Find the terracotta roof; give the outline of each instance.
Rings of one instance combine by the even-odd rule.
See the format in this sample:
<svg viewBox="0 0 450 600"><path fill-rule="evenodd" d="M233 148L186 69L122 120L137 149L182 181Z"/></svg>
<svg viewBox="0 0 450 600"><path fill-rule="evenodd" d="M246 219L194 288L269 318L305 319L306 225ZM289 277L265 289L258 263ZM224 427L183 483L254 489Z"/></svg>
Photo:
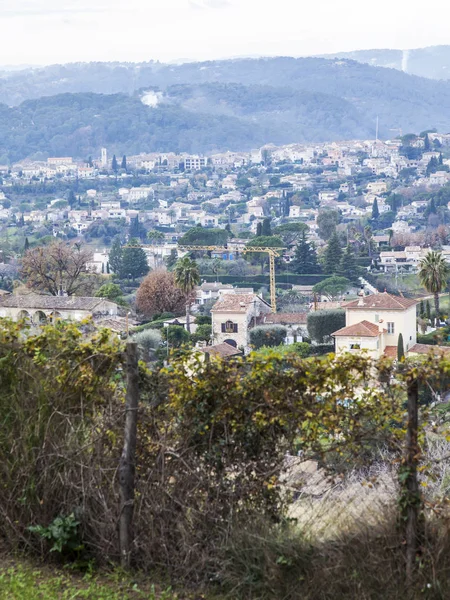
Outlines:
<svg viewBox="0 0 450 600"><path fill-rule="evenodd" d="M307 315L306 311L301 313L271 313L264 316L264 322L267 324L279 324L283 325L296 324L307 324Z"/></svg>
<svg viewBox="0 0 450 600"><path fill-rule="evenodd" d="M211 310L211 312L235 312L246 313L249 306L255 301L267 303L255 294L234 294L223 294L215 304Z"/></svg>
<svg viewBox="0 0 450 600"><path fill-rule="evenodd" d="M51 296L35 294L21 295L10 295L0 296L0 307L28 309L44 309L67 310L80 310L93 311L95 307L104 301L104 298L92 297L64 296Z"/></svg>
<svg viewBox="0 0 450 600"><path fill-rule="evenodd" d="M395 358L395 360L398 356L398 350L396 346L386 346L384 351L384 355L390 358Z"/></svg>
<svg viewBox="0 0 450 600"><path fill-rule="evenodd" d="M430 352L437 353L442 352L446 353L450 352L450 347L446 346L429 345L417 343L408 350L408 354L412 353L415 354L429 354Z"/></svg>
<svg viewBox="0 0 450 600"><path fill-rule="evenodd" d="M400 296L395 296L386 292L383 293L375 294L363 297L353 301L344 304L344 308L359 309L396 310L404 310L413 306L418 302L414 299L405 298Z"/></svg>
<svg viewBox="0 0 450 600"><path fill-rule="evenodd" d="M207 346L198 350L204 353L214 356L227 357L242 354L240 350L225 342L211 346Z"/></svg>
<svg viewBox="0 0 450 600"><path fill-rule="evenodd" d="M349 326L343 328L331 334L333 336L346 336L353 337L351 336L368 337L378 337L380 333L378 325L377 325L368 321L364 320L359 323Z"/></svg>

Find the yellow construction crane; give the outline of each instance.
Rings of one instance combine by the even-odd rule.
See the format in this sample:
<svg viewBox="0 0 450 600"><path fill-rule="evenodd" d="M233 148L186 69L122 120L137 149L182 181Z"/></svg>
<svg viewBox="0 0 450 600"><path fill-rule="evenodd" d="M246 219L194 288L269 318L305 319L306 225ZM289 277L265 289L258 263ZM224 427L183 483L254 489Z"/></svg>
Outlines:
<svg viewBox="0 0 450 600"><path fill-rule="evenodd" d="M251 246L235 252L239 254L243 254L255 252L260 253L266 253L269 255L270 273L270 294L272 311L276 314L276 297L275 264L275 258L280 256L285 248L261 247L251 247ZM178 246L178 250L195 251L213 251L228 252L231 250L224 246L206 246L188 245Z"/></svg>
<svg viewBox="0 0 450 600"><path fill-rule="evenodd" d="M266 253L269 255L270 275L270 289L271 307L274 313L276 313L276 292L275 269L275 258L280 256L286 248L280 247L258 247L246 247L241 250L234 251L238 254L255 253ZM178 250L193 251L210 251L231 252L226 246L218 246L180 245L176 247ZM154 245L148 244L142 244L137 246L132 246L128 245L124 247L154 248Z"/></svg>

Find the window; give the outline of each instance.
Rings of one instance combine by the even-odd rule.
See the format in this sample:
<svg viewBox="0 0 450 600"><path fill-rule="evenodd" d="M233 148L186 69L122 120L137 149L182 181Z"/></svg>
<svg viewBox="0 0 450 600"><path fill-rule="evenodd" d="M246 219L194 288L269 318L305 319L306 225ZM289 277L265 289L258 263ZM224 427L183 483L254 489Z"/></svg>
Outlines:
<svg viewBox="0 0 450 600"><path fill-rule="evenodd" d="M378 323L379 321L379 315L377 314L375 314L375 323Z"/></svg>
<svg viewBox="0 0 450 600"><path fill-rule="evenodd" d="M359 343L351 343L350 346L350 350L360 350L361 348L361 344Z"/></svg>
<svg viewBox="0 0 450 600"><path fill-rule="evenodd" d="M395 332L395 326L394 322L388 322L387 324L387 328L388 334L394 334Z"/></svg>
<svg viewBox="0 0 450 600"><path fill-rule="evenodd" d="M226 322L221 324L221 327L222 333L237 333L238 331L238 324L231 322L233 321L228 321Z"/></svg>

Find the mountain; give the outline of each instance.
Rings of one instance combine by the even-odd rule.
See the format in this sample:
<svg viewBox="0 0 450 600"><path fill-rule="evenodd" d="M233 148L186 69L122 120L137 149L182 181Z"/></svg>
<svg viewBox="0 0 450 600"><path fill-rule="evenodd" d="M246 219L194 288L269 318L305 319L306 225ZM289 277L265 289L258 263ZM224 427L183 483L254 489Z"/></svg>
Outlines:
<svg viewBox="0 0 450 600"><path fill-rule="evenodd" d="M435 79L450 80L450 45L442 45L416 49L406 50L380 49L345 52L320 56L323 58L333 59L333 58L354 60L362 63L366 63L372 66L386 67L401 70L407 73L428 78Z"/></svg>
<svg viewBox="0 0 450 600"><path fill-rule="evenodd" d="M45 154L68 154L80 157L97 155L101 146L107 146L112 152L129 154L147 151L168 151L205 152L228 149L244 150L271 142L278 144L307 141L321 141L375 137L375 120L379 117L381 137L393 137L391 129L416 132L435 127L440 131L450 131L450 82L433 80L407 74L395 69L370 66L353 60L313 58L281 58L243 59L174 65L155 63L98 63L59 65L0 74L0 154L0 162Z"/></svg>
<svg viewBox="0 0 450 600"><path fill-rule="evenodd" d="M366 137L372 133L357 110L348 102L328 95L262 86L244 86L237 84L208 84L195 86L171 86L152 107L143 103L143 95L114 94L110 95L88 93L64 94L27 101L16 107L0 106L0 163L13 162L28 157L39 159L52 155L69 155L84 158L97 155L104 145L117 154L135 154L146 151L203 153L224 150L249 150L269 142L282 144L299 141L321 141L346 137Z"/></svg>

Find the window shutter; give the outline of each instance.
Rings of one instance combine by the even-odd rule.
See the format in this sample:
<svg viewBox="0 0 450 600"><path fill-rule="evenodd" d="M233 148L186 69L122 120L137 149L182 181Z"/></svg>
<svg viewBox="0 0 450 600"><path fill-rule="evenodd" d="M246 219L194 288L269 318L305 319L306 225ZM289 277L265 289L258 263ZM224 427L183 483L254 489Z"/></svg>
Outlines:
<svg viewBox="0 0 450 600"><path fill-rule="evenodd" d="M222 333L225 333L226 332L225 323L222 323L221 325L221 329Z"/></svg>
<svg viewBox="0 0 450 600"><path fill-rule="evenodd" d="M237 333L238 331L238 324L236 323L233 324L233 329L234 333Z"/></svg>

